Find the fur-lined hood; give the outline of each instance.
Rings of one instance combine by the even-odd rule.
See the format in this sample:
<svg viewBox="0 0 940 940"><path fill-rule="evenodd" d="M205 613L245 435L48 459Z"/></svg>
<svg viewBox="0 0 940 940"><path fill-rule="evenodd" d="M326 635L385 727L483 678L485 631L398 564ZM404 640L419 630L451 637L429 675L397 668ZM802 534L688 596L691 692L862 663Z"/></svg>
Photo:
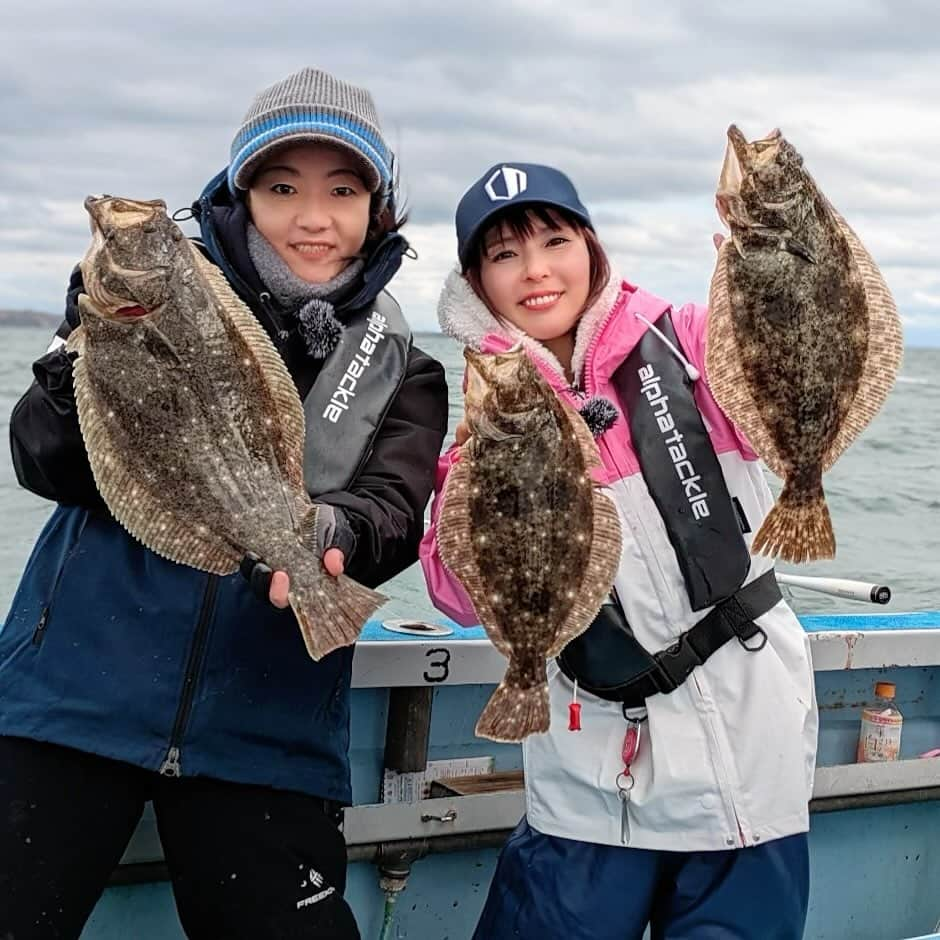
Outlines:
<svg viewBox="0 0 940 940"><path fill-rule="evenodd" d="M514 325L496 317L475 293L466 278L456 266L447 276L438 303L438 319L443 332L465 345L480 350L486 337L496 335L513 344L521 342L530 354L550 367L567 384L563 368L552 352ZM583 314L577 324L575 347L572 362L572 372L577 384L580 380L588 347L598 327L617 302L624 289L623 283L619 277L612 274L607 284L594 304Z"/></svg>

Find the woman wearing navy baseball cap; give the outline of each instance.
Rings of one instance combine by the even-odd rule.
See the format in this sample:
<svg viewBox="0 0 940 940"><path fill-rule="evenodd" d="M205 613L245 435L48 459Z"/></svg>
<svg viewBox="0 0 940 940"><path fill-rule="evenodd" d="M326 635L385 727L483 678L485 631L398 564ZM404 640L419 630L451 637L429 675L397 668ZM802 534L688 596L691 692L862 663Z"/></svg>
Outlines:
<svg viewBox="0 0 940 940"><path fill-rule="evenodd" d="M639 940L649 924L654 938L746 937L791 940L802 937L808 898L807 828L818 724L806 635L776 586L771 559L750 554L750 540L774 502L754 452L716 404L704 375L707 310L701 305L674 306L614 274L572 181L557 169L529 163L502 163L488 169L462 197L456 213L459 265L447 278L438 307L443 331L478 351L496 353L521 343L557 396L581 414L595 436L603 466L600 477L620 516L623 546L612 595L589 628L549 664L550 730L525 739L526 815L504 848L475 936L480 940L547 937ZM440 609L464 625L479 622L465 589L439 560L436 530L444 481L469 433L463 424L439 468L433 523L422 544L421 556L430 594Z"/></svg>

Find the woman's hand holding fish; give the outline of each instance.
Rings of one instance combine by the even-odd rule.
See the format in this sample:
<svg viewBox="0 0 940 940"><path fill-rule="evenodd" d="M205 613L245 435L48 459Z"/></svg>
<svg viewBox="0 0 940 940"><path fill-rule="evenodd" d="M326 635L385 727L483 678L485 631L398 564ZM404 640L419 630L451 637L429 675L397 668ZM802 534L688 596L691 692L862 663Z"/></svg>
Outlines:
<svg viewBox="0 0 940 940"><path fill-rule="evenodd" d="M289 606L288 596L290 588L290 580L288 574L283 571L275 571L272 575L268 597L271 604L279 608L285 608ZM345 557L343 552L337 548L328 548L324 553L322 561L325 569L334 578L344 573Z"/></svg>
<svg viewBox="0 0 940 940"><path fill-rule="evenodd" d="M343 512L329 505L318 503L317 544L324 547L322 561L325 571L334 578L344 574L346 558L355 550L356 537ZM286 571L280 570L274 571L255 554L250 552L245 555L240 568L241 574L248 580L253 592L261 599L268 599L271 604L282 609L289 605L290 578Z"/></svg>

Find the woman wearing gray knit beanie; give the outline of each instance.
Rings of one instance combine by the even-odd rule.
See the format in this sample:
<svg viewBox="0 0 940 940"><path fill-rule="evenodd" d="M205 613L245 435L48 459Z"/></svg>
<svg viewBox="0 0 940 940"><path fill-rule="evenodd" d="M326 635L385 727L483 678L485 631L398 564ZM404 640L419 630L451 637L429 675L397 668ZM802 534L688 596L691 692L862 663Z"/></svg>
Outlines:
<svg viewBox="0 0 940 940"><path fill-rule="evenodd" d="M189 938L356 938L360 934L344 896L347 857L339 822L351 798L348 735L352 647L342 648L315 662L308 656L287 606L288 577L247 556L240 573L223 578L169 562L135 541L109 514L95 487L77 420L70 359L61 344L35 363L35 381L10 418L14 462L21 485L60 504L38 540L0 637L0 768L0 804L24 808L0 820L1 935L77 938L122 853L147 800L152 800L180 920ZM416 347L398 305L385 290L408 248L396 216L394 163L368 92L317 69L305 68L257 94L233 139L229 165L212 179L192 208L206 253L271 337L296 383L306 417L305 484L320 508L317 542L326 570L376 587L414 562L448 418L443 367ZM84 287L75 268L60 340L78 325L77 298Z"/></svg>

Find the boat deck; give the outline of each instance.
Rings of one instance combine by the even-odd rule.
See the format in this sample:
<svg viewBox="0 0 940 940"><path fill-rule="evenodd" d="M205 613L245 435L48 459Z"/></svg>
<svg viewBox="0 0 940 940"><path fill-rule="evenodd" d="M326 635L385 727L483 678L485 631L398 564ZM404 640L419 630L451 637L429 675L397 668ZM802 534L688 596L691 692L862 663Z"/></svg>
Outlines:
<svg viewBox="0 0 940 940"><path fill-rule="evenodd" d="M933 612L800 617L810 637L820 715L819 747L810 838L813 876L807 940L891 940L928 935L940 921L940 812L940 761L917 756L940 746L940 611ZM376 621L367 625L354 657L351 734L354 804L347 812L346 831L351 861L348 892L364 938L379 936L384 901L373 860L409 852L416 856L405 892L397 906L393 936L421 940L458 940L469 937L486 893L500 842L523 813L522 791L510 789L383 804L383 773L388 766L400 770L399 784L429 761L490 758L496 772L521 769L521 748L474 738L473 725L506 665L479 628L462 629L442 618L436 622L453 631L445 636L412 636L389 631ZM115 880L88 924L82 940L182 939L162 869L160 848L151 816L145 815ZM860 710L880 677L897 683L897 700L905 718L901 761L889 764L854 764Z"/></svg>

